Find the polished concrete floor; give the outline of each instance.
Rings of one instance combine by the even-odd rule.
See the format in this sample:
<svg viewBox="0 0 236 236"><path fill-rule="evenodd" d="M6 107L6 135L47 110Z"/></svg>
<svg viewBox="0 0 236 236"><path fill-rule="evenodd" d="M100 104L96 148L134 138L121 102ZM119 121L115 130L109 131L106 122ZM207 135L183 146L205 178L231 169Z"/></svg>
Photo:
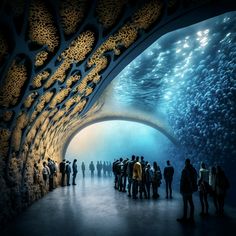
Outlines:
<svg viewBox="0 0 236 236"><path fill-rule="evenodd" d="M170 235L197 236L195 235L220 236L235 235L236 229L236 208L225 207L226 212L224 217L219 217L214 215L214 207L210 204L210 216L202 219L199 215L199 201L197 194L194 200L196 208L195 215L196 222L195 225L182 225L175 220L182 215L182 202L180 194L175 191L173 200L164 199L164 186L161 186L160 193L160 199L156 200L135 200L128 198L126 193L122 193L113 189L113 178L104 177L98 178L87 177L84 179L78 179L76 186L70 186L56 189L43 198L35 203L8 225L0 234L2 236L8 235L25 236L62 236L66 235L70 236L97 235L115 235L119 236L128 235L155 235L166 236Z"/></svg>

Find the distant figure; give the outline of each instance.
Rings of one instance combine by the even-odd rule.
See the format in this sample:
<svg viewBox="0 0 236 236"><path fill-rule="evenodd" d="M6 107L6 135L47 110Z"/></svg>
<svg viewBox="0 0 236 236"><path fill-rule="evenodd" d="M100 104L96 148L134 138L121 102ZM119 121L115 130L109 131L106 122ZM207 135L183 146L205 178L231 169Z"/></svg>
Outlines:
<svg viewBox="0 0 236 236"><path fill-rule="evenodd" d="M59 164L59 168L61 175L61 185L62 187L65 186L65 177L66 167L66 163L65 159Z"/></svg>
<svg viewBox="0 0 236 236"><path fill-rule="evenodd" d="M104 161L102 165L103 172L103 176L106 176L106 162Z"/></svg>
<svg viewBox="0 0 236 236"><path fill-rule="evenodd" d="M77 164L77 159L74 159L72 166L73 174L72 173L73 178L72 183L74 185L76 185L75 181L77 173L78 173Z"/></svg>
<svg viewBox="0 0 236 236"><path fill-rule="evenodd" d="M66 170L67 182L67 186L70 186L70 179L71 169L71 165L70 167L71 162L67 161L66 162Z"/></svg>
<svg viewBox="0 0 236 236"><path fill-rule="evenodd" d="M108 176L111 177L112 175L112 164L113 163L109 162L108 169Z"/></svg>
<svg viewBox="0 0 236 236"><path fill-rule="evenodd" d="M160 187L162 176L160 168L157 164L157 162L154 162L153 165L153 174L152 181L153 197L152 195L153 199L155 199L159 198L158 189L158 187Z"/></svg>
<svg viewBox="0 0 236 236"><path fill-rule="evenodd" d="M185 166L183 170L182 171L180 183L180 193L182 194L183 202L183 216L182 218L178 218L177 221L183 223L194 223L194 205L192 197L193 192L196 192L198 188L197 183L197 173L195 168L191 165L190 161L191 160L187 158L185 161ZM188 202L190 206L190 217L188 220L187 216L188 206Z"/></svg>
<svg viewBox="0 0 236 236"><path fill-rule="evenodd" d="M127 169L128 179L128 197L131 197L131 191L133 183L133 167L135 163L135 157L133 154L131 159L128 163Z"/></svg>
<svg viewBox="0 0 236 236"><path fill-rule="evenodd" d="M137 199L137 196L141 181L142 181L142 167L140 161L139 163L139 158L137 155L136 160L136 161L133 167L133 182L132 195L133 199Z"/></svg>
<svg viewBox="0 0 236 236"><path fill-rule="evenodd" d="M174 170L173 165L172 167L169 160L167 160L167 165L164 169L164 177L166 185L166 196L167 200L169 196L172 200L172 184L174 172Z"/></svg>
<svg viewBox="0 0 236 236"><path fill-rule="evenodd" d="M101 177L102 164L101 166L98 160L96 165L98 177Z"/></svg>
<svg viewBox="0 0 236 236"><path fill-rule="evenodd" d="M83 178L85 177L85 165L83 161L81 167Z"/></svg>
<svg viewBox="0 0 236 236"><path fill-rule="evenodd" d="M49 167L48 167L46 162L44 160L43 165L42 173L45 187L49 186L48 185L48 183L50 172L50 171Z"/></svg>
<svg viewBox="0 0 236 236"><path fill-rule="evenodd" d="M208 200L209 183L209 172L206 168L205 163L202 162L201 165L201 167L199 171L199 179L198 183L199 189L199 196L202 210L200 214L202 216L209 215L208 210L209 207Z"/></svg>
<svg viewBox="0 0 236 236"><path fill-rule="evenodd" d="M91 171L91 177L94 177L94 173L95 167L93 162L92 160L89 166L89 170Z"/></svg>
<svg viewBox="0 0 236 236"><path fill-rule="evenodd" d="M217 166L216 171L216 178L215 182L216 192L216 198L218 206L219 212L218 210L218 214L222 216L224 213L224 203L227 190L230 187L228 179L225 174L225 173L221 167L219 166Z"/></svg>

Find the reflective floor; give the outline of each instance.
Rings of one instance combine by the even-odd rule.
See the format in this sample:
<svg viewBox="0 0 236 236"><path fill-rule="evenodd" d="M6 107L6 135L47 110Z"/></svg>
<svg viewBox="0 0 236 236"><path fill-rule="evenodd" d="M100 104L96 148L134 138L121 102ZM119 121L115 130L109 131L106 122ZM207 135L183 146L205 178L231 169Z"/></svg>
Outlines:
<svg viewBox="0 0 236 236"><path fill-rule="evenodd" d="M84 179L78 179L76 186L72 186L55 189L42 199L35 203L8 225L6 229L0 233L3 236L7 235L26 236L30 235L37 236L62 236L67 235L71 236L96 235L146 235L158 235L162 236L173 235L193 235L222 236L233 235L236 228L236 209L228 207L225 208L226 213L224 217L218 217L214 215L214 208L210 203L210 216L206 218L201 218L200 215L199 201L197 193L194 200L196 209L195 214L196 225L182 225L175 220L182 215L182 203L181 196L175 192L172 200L165 199L164 190L164 184L160 190L160 199L156 200L135 200L128 198L126 193L122 193L113 189L113 178L104 177L98 178L87 177Z"/></svg>

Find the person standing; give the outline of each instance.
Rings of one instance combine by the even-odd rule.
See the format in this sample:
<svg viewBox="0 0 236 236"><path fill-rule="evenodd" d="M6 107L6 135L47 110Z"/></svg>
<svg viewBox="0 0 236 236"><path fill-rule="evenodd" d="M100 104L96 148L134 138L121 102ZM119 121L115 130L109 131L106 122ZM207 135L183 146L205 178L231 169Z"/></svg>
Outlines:
<svg viewBox="0 0 236 236"><path fill-rule="evenodd" d="M171 165L169 160L167 160L167 165L164 169L164 177L166 185L166 198L170 197L172 200L172 184L174 172L174 169L172 165Z"/></svg>
<svg viewBox="0 0 236 236"><path fill-rule="evenodd" d="M67 161L66 162L66 170L67 182L67 186L70 186L70 179L71 169L71 165L70 167L71 162Z"/></svg>
<svg viewBox="0 0 236 236"><path fill-rule="evenodd" d="M132 155L132 157L130 161L129 160L127 169L128 179L128 197L131 197L131 191L133 183L133 168L135 161L135 155Z"/></svg>
<svg viewBox="0 0 236 236"><path fill-rule="evenodd" d="M83 161L81 167L83 178L85 178L85 163Z"/></svg>
<svg viewBox="0 0 236 236"><path fill-rule="evenodd" d="M49 191L52 191L54 188L54 177L56 170L54 162L52 159L48 158L48 166L50 170L49 181Z"/></svg>
<svg viewBox="0 0 236 236"><path fill-rule="evenodd" d="M199 196L202 210L200 214L202 216L209 215L208 210L209 206L208 202L208 198L209 182L209 172L206 168L205 162L204 164L202 161L201 166L201 167L199 171L199 179L198 183L199 189Z"/></svg>
<svg viewBox="0 0 236 236"><path fill-rule="evenodd" d="M151 167L150 163L147 163L145 170L145 184L147 192L147 199L150 199L150 190L152 182L153 172L151 169Z"/></svg>
<svg viewBox="0 0 236 236"><path fill-rule="evenodd" d="M230 186L229 181L225 174L225 173L221 167L219 166L217 166L216 169L216 177L215 181L216 193L216 198L218 206L218 214L221 216L225 215L224 214L224 204L227 190Z"/></svg>
<svg viewBox="0 0 236 236"><path fill-rule="evenodd" d="M210 195L213 199L214 204L216 212L215 210L215 212L218 216L219 210L219 209L216 197L216 168L214 165L211 169L209 177L209 181L210 189L211 190Z"/></svg>
<svg viewBox="0 0 236 236"><path fill-rule="evenodd" d="M93 162L92 160L89 166L89 170L91 171L91 177L94 177L94 173L95 167Z"/></svg>
<svg viewBox="0 0 236 236"><path fill-rule="evenodd" d="M44 160L43 165L42 173L45 187L49 186L48 185L48 183L50 172L50 171L49 167L48 167L46 162Z"/></svg>
<svg viewBox="0 0 236 236"><path fill-rule="evenodd" d="M132 193L133 191L132 195L133 199L137 199L138 190L140 187L140 186L142 179L142 167L140 161L139 163L139 158L137 155L136 160L136 161L133 167L133 184Z"/></svg>
<svg viewBox="0 0 236 236"><path fill-rule="evenodd" d="M65 177L66 167L66 163L65 159L59 164L59 168L61 175L61 186L64 187L65 185Z"/></svg>
<svg viewBox="0 0 236 236"><path fill-rule="evenodd" d="M160 168L157 163L158 162L154 162L153 165L153 174L152 181L153 197L152 195L153 199L155 199L159 198L158 189L158 187L160 187L162 176Z"/></svg>
<svg viewBox="0 0 236 236"><path fill-rule="evenodd" d="M180 193L182 194L183 202L183 216L182 218L178 218L177 221L181 223L194 223L194 205L192 197L193 192L196 192L198 188L197 183L197 172L195 168L191 165L190 161L191 160L187 158L185 161L185 166L183 170L182 170L180 182ZM188 206L188 202L190 206L190 217L188 220L187 216Z"/></svg>
<svg viewBox="0 0 236 236"><path fill-rule="evenodd" d="M77 159L74 159L72 166L73 174L72 173L73 179L72 184L75 185L76 185L75 181L77 173L78 173L77 164Z"/></svg>

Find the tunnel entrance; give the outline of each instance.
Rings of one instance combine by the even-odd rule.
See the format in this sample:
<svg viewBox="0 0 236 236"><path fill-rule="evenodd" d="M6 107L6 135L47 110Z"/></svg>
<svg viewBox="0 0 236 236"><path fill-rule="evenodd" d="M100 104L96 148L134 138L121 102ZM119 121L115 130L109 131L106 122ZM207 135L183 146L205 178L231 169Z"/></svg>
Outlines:
<svg viewBox="0 0 236 236"><path fill-rule="evenodd" d="M67 148L65 159L72 162L75 157L78 161L79 169L83 160L87 167L92 160L96 164L97 161L108 162L112 162L116 159L122 157L123 159L130 158L133 154L137 156L144 156L146 160L151 162L155 161L160 162L160 164L164 163L167 157L167 148L174 145L167 137L157 130L149 126L140 123L128 121L106 121L98 123L89 126L80 131L71 141Z"/></svg>

